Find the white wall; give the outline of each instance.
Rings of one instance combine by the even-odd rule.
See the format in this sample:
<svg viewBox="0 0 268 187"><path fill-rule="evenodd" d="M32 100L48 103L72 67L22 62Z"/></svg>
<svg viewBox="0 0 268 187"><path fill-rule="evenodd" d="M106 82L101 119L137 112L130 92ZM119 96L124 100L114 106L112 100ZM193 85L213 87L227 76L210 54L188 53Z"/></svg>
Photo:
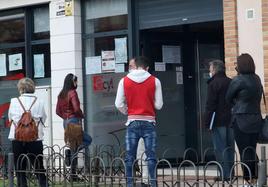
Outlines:
<svg viewBox="0 0 268 187"><path fill-rule="evenodd" d="M256 66L256 73L260 76L262 81L264 80L264 73L263 68L264 70L263 53L263 43L262 22L262 1L260 0L237 0L238 28L239 50L239 54L244 53L249 53L253 58L255 62ZM251 20L248 20L246 16L247 14L247 10L249 9L253 9L255 13L255 18Z"/></svg>
<svg viewBox="0 0 268 187"><path fill-rule="evenodd" d="M50 0L1 0L0 3L0 10L7 9L15 8L20 7L25 7L30 5L41 4L50 2Z"/></svg>
<svg viewBox="0 0 268 187"><path fill-rule="evenodd" d="M77 91L81 102L81 108L83 108L82 70L82 48L81 25L81 17L80 2L79 0L75 0L74 7L74 14L71 16L56 16L57 0L52 0L50 4L50 34L51 56L51 72L52 106L51 110L52 110L53 136L53 144L64 145L64 139L63 120L55 114L57 100L57 96L62 88L64 79L68 73L72 73L78 76L78 87Z"/></svg>
<svg viewBox="0 0 268 187"><path fill-rule="evenodd" d="M43 144L46 145L52 146L52 124L51 107L51 90L50 86L37 86L36 88L35 95L39 98L43 100L44 102L45 111L47 115L47 119L44 125L45 125L44 130L44 139ZM39 125L41 125L40 123Z"/></svg>

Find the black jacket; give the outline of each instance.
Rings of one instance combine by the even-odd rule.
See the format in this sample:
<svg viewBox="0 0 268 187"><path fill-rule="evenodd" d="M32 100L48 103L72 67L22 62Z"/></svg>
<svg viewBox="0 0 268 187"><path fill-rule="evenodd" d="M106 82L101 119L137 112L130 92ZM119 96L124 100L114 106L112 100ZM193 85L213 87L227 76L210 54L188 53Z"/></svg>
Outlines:
<svg viewBox="0 0 268 187"><path fill-rule="evenodd" d="M261 81L258 75L254 74L239 74L232 80L226 95L227 102L233 105L232 112L233 117L232 122L233 124L237 124L240 129L241 130L246 133L257 133L261 126L262 122L261 109L260 104L263 90L262 86Z"/></svg>
<svg viewBox="0 0 268 187"><path fill-rule="evenodd" d="M227 127L230 125L231 117L231 106L226 102L225 98L228 87L231 81L231 79L227 77L225 73L216 73L212 78L208 80L207 97L207 99L205 111L205 127L209 128L209 127L213 112L215 112L215 117L213 125L213 127L218 127L223 126Z"/></svg>
<svg viewBox="0 0 268 187"><path fill-rule="evenodd" d="M229 87L226 97L227 102L233 105L234 105L232 111L233 114L245 114L243 113L252 114L260 114L261 112L260 105L262 94L262 86L261 81L258 75L254 74L240 74L233 79Z"/></svg>

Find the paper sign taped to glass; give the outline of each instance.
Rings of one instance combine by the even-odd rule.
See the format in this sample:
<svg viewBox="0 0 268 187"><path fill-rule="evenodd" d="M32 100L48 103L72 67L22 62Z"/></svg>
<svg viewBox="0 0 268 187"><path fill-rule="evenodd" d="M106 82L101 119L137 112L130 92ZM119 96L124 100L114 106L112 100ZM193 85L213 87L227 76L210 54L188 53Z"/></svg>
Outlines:
<svg viewBox="0 0 268 187"><path fill-rule="evenodd" d="M44 54L34 54L34 77L37 78L41 78L45 77L44 61Z"/></svg>
<svg viewBox="0 0 268 187"><path fill-rule="evenodd" d="M9 71L14 71L23 69L22 68L22 54L20 53L16 54L9 55Z"/></svg>
<svg viewBox="0 0 268 187"><path fill-rule="evenodd" d="M102 72L114 72L115 70L115 52L113 51L102 51L101 55L102 57Z"/></svg>
<svg viewBox="0 0 268 187"><path fill-rule="evenodd" d="M114 39L115 43L115 57L116 63L127 63L127 38L125 37L123 38L116 38Z"/></svg>
<svg viewBox="0 0 268 187"><path fill-rule="evenodd" d="M0 54L0 76L6 76L7 75L6 64L6 54Z"/></svg>
<svg viewBox="0 0 268 187"><path fill-rule="evenodd" d="M91 74L100 74L102 70L101 69L102 64L101 57L102 56L94 56L90 57L86 57L85 59L86 63L86 75Z"/></svg>

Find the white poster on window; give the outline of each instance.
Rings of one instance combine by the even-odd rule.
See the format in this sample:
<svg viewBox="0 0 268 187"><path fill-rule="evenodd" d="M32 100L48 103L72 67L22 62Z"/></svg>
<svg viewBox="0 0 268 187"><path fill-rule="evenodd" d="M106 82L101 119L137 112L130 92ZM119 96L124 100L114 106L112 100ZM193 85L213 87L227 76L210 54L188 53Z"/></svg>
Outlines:
<svg viewBox="0 0 268 187"><path fill-rule="evenodd" d="M115 43L115 55L116 63L127 63L127 38L125 37L123 38L116 38L114 39Z"/></svg>
<svg viewBox="0 0 268 187"><path fill-rule="evenodd" d="M102 67L101 60L101 56L93 56L91 57L87 57L85 58L86 66L86 72L87 76L89 74L100 74L101 72L101 65Z"/></svg>
<svg viewBox="0 0 268 187"><path fill-rule="evenodd" d="M125 72L125 64L123 63L121 64L115 64L115 71L116 73L120 73Z"/></svg>
<svg viewBox="0 0 268 187"><path fill-rule="evenodd" d="M102 57L102 72L114 72L115 70L115 52L113 51L102 51L101 55Z"/></svg>
<svg viewBox="0 0 268 187"><path fill-rule="evenodd" d="M20 53L17 54L9 55L9 71L14 71L23 69L22 68L22 54Z"/></svg>
<svg viewBox="0 0 268 187"><path fill-rule="evenodd" d="M34 77L36 78L40 78L45 77L44 61L44 54L34 54Z"/></svg>
<svg viewBox="0 0 268 187"><path fill-rule="evenodd" d="M0 54L0 76L6 76L7 75L6 64L6 54Z"/></svg>
<svg viewBox="0 0 268 187"><path fill-rule="evenodd" d="M162 62L155 62L155 71L166 71L166 64Z"/></svg>
<svg viewBox="0 0 268 187"><path fill-rule="evenodd" d="M162 49L163 62L168 63L174 64L181 63L181 47L179 46L172 46L168 45L164 45L163 44Z"/></svg>
<svg viewBox="0 0 268 187"><path fill-rule="evenodd" d="M176 72L176 83L179 85L183 84L183 72L179 71L181 72Z"/></svg>

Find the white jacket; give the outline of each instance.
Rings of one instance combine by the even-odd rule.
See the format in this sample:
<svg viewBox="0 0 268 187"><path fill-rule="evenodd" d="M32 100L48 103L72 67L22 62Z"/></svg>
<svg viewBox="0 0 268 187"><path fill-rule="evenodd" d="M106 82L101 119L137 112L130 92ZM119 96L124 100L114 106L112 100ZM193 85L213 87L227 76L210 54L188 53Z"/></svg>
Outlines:
<svg viewBox="0 0 268 187"><path fill-rule="evenodd" d="M24 112L17 98L12 98L10 104L9 112L8 113L9 121L13 121L11 125L9 134L8 138L11 140L14 140L15 138L15 124L17 124L21 117ZM39 123L38 129L38 140L43 140L44 133L43 130L44 127L42 123L40 123L39 124L41 118L42 120L42 122L45 123L47 116L45 112L44 106L44 102L41 100L37 98L37 99L32 108L31 107L31 112L32 116L36 122L37 125ZM19 98L21 101L26 110L28 110L35 99L34 94L22 94Z"/></svg>

